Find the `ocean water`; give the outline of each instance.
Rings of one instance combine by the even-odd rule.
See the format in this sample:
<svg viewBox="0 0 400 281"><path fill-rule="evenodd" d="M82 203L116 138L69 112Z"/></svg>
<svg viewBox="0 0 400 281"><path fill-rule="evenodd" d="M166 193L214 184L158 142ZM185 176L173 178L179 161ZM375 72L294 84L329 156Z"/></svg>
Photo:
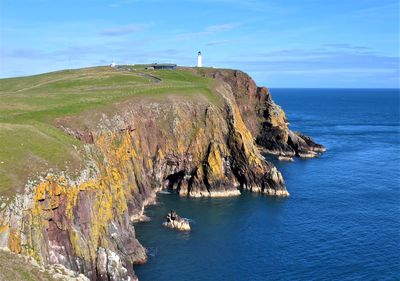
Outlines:
<svg viewBox="0 0 400 281"><path fill-rule="evenodd" d="M159 194L158 205L148 207L146 212L151 218L151 222L136 224L137 237L149 250L150 258L147 264L135 267L136 273L141 281L171 280L334 280L400 280L400 95L398 90L341 90L271 89L273 98L286 111L292 129L302 131L327 147L327 152L317 159L297 160L292 163L275 163L284 176L291 197L282 199L247 193L239 197L219 199L185 199L172 194ZM192 233L186 234L164 229L161 225L163 218L170 209L176 209L179 214L192 220Z"/></svg>

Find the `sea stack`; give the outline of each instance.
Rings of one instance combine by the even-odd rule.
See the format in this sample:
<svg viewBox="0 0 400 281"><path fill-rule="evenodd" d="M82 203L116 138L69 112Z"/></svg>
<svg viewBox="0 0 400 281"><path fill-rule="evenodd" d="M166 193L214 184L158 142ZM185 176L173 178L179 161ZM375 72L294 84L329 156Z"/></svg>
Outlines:
<svg viewBox="0 0 400 281"><path fill-rule="evenodd" d="M166 227L180 231L184 231L184 232L192 230L191 229L191 228L188 220L177 215L176 212L171 210L166 217L165 222L162 224Z"/></svg>

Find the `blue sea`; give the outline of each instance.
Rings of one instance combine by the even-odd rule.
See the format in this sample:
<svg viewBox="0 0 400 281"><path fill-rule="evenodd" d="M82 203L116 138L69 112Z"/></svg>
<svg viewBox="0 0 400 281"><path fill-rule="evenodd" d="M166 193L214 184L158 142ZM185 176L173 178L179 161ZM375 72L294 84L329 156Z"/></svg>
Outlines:
<svg viewBox="0 0 400 281"><path fill-rule="evenodd" d="M158 194L159 204L146 208L146 214L151 217L151 222L136 224L136 231L139 239L149 251L150 258L147 264L135 267L135 271L141 281L171 280L175 281L222 280L400 280L400 95L398 90L343 89L271 89L273 98L286 112L292 129L301 131L327 147L327 152L318 158L306 160L297 159L291 163L273 161L283 174L291 197L282 199L247 193L235 198L213 199L189 199L167 194ZM175 209L179 214L192 220L192 233L186 234L164 229L161 225L163 218L170 209Z"/></svg>

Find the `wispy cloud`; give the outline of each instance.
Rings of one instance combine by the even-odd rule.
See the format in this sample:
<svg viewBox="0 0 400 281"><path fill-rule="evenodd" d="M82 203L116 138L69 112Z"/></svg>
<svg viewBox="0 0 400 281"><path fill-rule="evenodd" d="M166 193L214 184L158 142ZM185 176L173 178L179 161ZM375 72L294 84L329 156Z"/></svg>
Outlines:
<svg viewBox="0 0 400 281"><path fill-rule="evenodd" d="M399 2L396 0L393 1L389 3L385 3L384 1L379 1L375 2L378 3L377 5L365 7L355 12L354 15L362 17L383 17L387 16L387 12L389 11L393 15L397 14L398 16L399 6Z"/></svg>
<svg viewBox="0 0 400 281"><path fill-rule="evenodd" d="M289 69L285 70L281 70L267 71L264 73L283 74L308 75L325 75L340 74L344 75L355 74L361 75L366 74L378 74L384 73L388 74L393 73L393 70L382 68L377 67L375 68L367 68L369 69L363 68L322 68L314 69L292 70Z"/></svg>
<svg viewBox="0 0 400 281"><path fill-rule="evenodd" d="M204 28L204 30L196 32L181 33L176 36L177 40L187 40L195 38L209 36L217 34L231 31L241 26L243 24L239 23L224 23L226 24L210 25Z"/></svg>
<svg viewBox="0 0 400 281"><path fill-rule="evenodd" d="M277 79L286 78L281 83L291 83L287 81L302 81L303 78L306 84L311 81L315 81L319 83L318 78L322 81L345 81L349 77L356 77L358 81L369 81L373 79L368 85L386 85L396 83L400 83L400 71L399 67L400 59L398 56L391 56L375 53L372 49L365 47L361 47L362 50L366 49L368 51L361 51L355 46L348 44L333 44L333 46L324 46L323 48L307 49L291 49L254 54L246 56L240 55L237 60L215 61L214 64L223 66L243 69L251 73L257 73L257 78L261 80L273 77Z"/></svg>
<svg viewBox="0 0 400 281"><path fill-rule="evenodd" d="M258 62L275 64L273 63L291 63L292 68L297 63L298 63L304 66L313 66L326 63L333 65L344 67L345 66L353 67L356 65L365 67L372 66L378 66L395 67L399 61L399 57L382 55L371 52L357 52L353 49L339 50L328 50L321 48L317 48L315 49L289 49L272 52L268 52L255 54L245 57L242 55L239 57L243 57L243 61L258 63Z"/></svg>
<svg viewBox="0 0 400 281"><path fill-rule="evenodd" d="M276 12L287 11L287 7L279 6L268 1L262 0L245 0L247 1L239 0L169 0L168 2L164 0L112 0L107 6L111 8L119 8L133 4L138 3L155 3L160 4L183 3L181 2L187 3L191 2L195 4L197 3L209 5L217 5L229 7L234 6L243 8L247 10L256 11L264 11L266 7L271 11Z"/></svg>
<svg viewBox="0 0 400 281"><path fill-rule="evenodd" d="M122 35L139 32L145 30L150 25L146 24L129 24L131 25L118 26L110 28L104 29L100 32L101 35L108 36L117 36Z"/></svg>
<svg viewBox="0 0 400 281"><path fill-rule="evenodd" d="M358 50L371 50L371 48L370 47L360 46L355 46L350 44L344 43L331 43L329 44L324 44L323 47L332 48L341 49Z"/></svg>
<svg viewBox="0 0 400 281"><path fill-rule="evenodd" d="M47 56L47 54L41 50L32 48L24 48L6 49L2 48L1 47L0 52L1 57L5 57L23 59L39 59L43 58Z"/></svg>
<svg viewBox="0 0 400 281"><path fill-rule="evenodd" d="M210 41L205 44L207 46L214 46L219 45L226 44L230 42L229 40L216 40L214 41Z"/></svg>
<svg viewBox="0 0 400 281"><path fill-rule="evenodd" d="M204 32L207 33L214 33L230 31L231 30L238 26L238 24L228 23L224 24L207 26Z"/></svg>

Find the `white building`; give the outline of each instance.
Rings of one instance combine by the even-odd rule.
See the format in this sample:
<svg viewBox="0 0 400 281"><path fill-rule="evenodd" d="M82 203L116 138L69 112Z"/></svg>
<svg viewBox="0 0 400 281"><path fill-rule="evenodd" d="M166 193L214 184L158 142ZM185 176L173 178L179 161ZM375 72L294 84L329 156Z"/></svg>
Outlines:
<svg viewBox="0 0 400 281"><path fill-rule="evenodd" d="M116 66L116 63L113 61L115 60L113 60L110 66L113 68L117 67Z"/></svg>
<svg viewBox="0 0 400 281"><path fill-rule="evenodd" d="M202 67L202 54L200 50L198 53L197 63L197 67Z"/></svg>

